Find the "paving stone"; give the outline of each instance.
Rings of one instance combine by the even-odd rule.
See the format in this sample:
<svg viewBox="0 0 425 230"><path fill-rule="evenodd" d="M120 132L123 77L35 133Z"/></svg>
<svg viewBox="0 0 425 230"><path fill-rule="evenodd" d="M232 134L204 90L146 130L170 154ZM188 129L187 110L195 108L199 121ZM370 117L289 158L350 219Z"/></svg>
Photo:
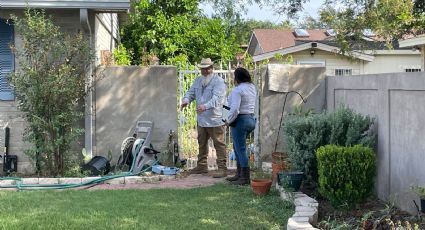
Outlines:
<svg viewBox="0 0 425 230"><path fill-rule="evenodd" d="M16 180L0 180L0 186L7 186L16 185Z"/></svg>
<svg viewBox="0 0 425 230"><path fill-rule="evenodd" d="M317 201L312 198L311 198L307 196L306 197L296 198L294 203L295 203L296 206L312 206L313 203L317 203Z"/></svg>
<svg viewBox="0 0 425 230"><path fill-rule="evenodd" d="M115 178L108 180L105 181L105 183L110 184L117 184L117 185L121 184L125 184L125 180L124 177L118 177L120 178Z"/></svg>
<svg viewBox="0 0 425 230"><path fill-rule="evenodd" d="M303 222L297 221L297 219L298 218L292 217L288 219L287 228L287 230L297 230L301 229L306 230L311 230L315 229L311 224L307 222Z"/></svg>
<svg viewBox="0 0 425 230"><path fill-rule="evenodd" d="M39 178L39 184L46 185L60 184L59 183L59 178Z"/></svg>
<svg viewBox="0 0 425 230"><path fill-rule="evenodd" d="M84 177L86 178L82 178L82 183L85 183L90 182L94 180L100 179L102 177Z"/></svg>
<svg viewBox="0 0 425 230"><path fill-rule="evenodd" d="M39 178L22 178L22 184L39 184Z"/></svg>
<svg viewBox="0 0 425 230"><path fill-rule="evenodd" d="M306 206L296 206L295 211L298 212L317 212L317 208L316 207Z"/></svg>
<svg viewBox="0 0 425 230"><path fill-rule="evenodd" d="M125 177L125 184L139 184L144 183L144 181L142 177L138 176L127 176L129 177Z"/></svg>
<svg viewBox="0 0 425 230"><path fill-rule="evenodd" d="M159 178L160 181L167 181L176 179L176 176L174 175L160 175Z"/></svg>
<svg viewBox="0 0 425 230"><path fill-rule="evenodd" d="M59 183L62 184L81 184L82 180L82 178L77 178L73 177L75 178L59 178Z"/></svg>

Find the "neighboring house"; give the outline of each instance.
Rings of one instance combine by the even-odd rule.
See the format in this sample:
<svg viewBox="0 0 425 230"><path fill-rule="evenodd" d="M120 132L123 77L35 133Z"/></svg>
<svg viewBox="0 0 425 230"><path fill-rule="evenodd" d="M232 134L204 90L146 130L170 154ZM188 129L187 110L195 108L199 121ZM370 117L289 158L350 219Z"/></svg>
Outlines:
<svg viewBox="0 0 425 230"><path fill-rule="evenodd" d="M421 50L422 56L421 64L422 66L422 71L425 71L425 34L420 35L415 37L402 40L399 41L400 47L412 47L412 49L417 49Z"/></svg>
<svg viewBox="0 0 425 230"><path fill-rule="evenodd" d="M373 33L365 31L364 41L374 47L366 50L358 51L354 51L344 56L338 53L340 50L337 45L333 40L334 33L333 30L309 30L297 29L293 30L255 29L251 37L247 51L253 58L253 61L257 63L268 59L271 63L283 62L275 57L290 55L293 57L295 64L323 66L326 67L326 74L330 76L341 75L353 75L398 72L418 72L421 68L421 57L419 51L408 48L399 48L398 44L394 44L394 49L388 49L383 42L375 41Z"/></svg>
<svg viewBox="0 0 425 230"><path fill-rule="evenodd" d="M15 65L15 59L9 45L12 43L19 48L21 41L20 35L14 30L14 26L7 23L11 14L15 15L19 17L23 15L24 11L27 7L45 9L46 14L51 15L54 21L63 31L71 33L83 32L89 37L91 45L94 49L96 56L94 67L100 64L109 62L112 57L111 53L119 41L119 25L122 17L125 17L130 9L130 0L0 0L0 127L3 128L7 123L11 130L11 143L10 154L18 155L19 161L18 170L22 170L30 167L30 162L23 153L24 147L22 140L22 135L24 127L24 121L20 118L15 99L13 90L10 86L7 80L7 75L19 67ZM94 145L93 141L93 129L94 125L93 120L92 101L93 101L91 94L87 103L87 114L91 114L85 118L85 148L91 154ZM1 139L3 144L4 138L4 134L0 134ZM92 73L87 74L91 77L95 67L91 69Z"/></svg>

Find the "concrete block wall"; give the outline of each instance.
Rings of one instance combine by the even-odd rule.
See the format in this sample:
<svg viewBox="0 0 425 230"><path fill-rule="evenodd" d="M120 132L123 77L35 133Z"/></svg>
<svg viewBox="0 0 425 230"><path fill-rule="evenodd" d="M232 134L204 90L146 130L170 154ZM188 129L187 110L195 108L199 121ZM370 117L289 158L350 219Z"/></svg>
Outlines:
<svg viewBox="0 0 425 230"><path fill-rule="evenodd" d="M413 201L419 202L419 197L411 192L409 187L414 184L425 186L425 169L424 165L425 143L423 139L425 135L425 73L418 73L406 73L367 75L341 77L328 77L327 82L327 109L332 111L343 104L362 114L373 116L377 118L378 132L377 155L377 163L376 192L379 197L384 200L394 199L397 206L412 213L417 213Z"/></svg>
<svg viewBox="0 0 425 230"><path fill-rule="evenodd" d="M96 84L96 93L95 154L106 156L109 150L113 155L113 164L115 164L119 157L121 144L124 139L132 135L135 125L138 120L146 120L154 122L154 126L152 143L154 148L164 153L167 151L168 136L170 130L177 131L177 74L175 66L162 66L142 67L133 66L129 67L108 67L102 71L103 77Z"/></svg>

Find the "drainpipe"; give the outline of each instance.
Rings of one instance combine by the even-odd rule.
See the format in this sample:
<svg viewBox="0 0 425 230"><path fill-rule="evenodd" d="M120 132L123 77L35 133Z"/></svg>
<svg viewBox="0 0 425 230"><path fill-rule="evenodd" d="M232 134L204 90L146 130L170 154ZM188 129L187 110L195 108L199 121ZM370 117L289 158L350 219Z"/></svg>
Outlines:
<svg viewBox="0 0 425 230"><path fill-rule="evenodd" d="M91 156L93 155L93 148L92 150L93 144L93 106L92 108L93 100L92 86L93 84L93 63L91 63L89 67L88 77L89 79L88 94L86 98L85 117L85 148L87 153ZM92 32L88 13L88 9L80 9L80 23L85 33L88 33L89 37L89 43L91 47L94 47L93 43Z"/></svg>

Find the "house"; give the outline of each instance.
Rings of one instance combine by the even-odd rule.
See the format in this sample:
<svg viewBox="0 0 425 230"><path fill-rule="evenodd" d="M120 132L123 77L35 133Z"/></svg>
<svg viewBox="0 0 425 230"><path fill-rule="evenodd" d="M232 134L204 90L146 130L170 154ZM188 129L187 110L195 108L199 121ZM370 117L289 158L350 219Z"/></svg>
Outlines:
<svg viewBox="0 0 425 230"><path fill-rule="evenodd" d="M315 30L293 29L278 30L272 29L254 29L248 46L247 53L253 57L254 62L258 63L265 60L275 63L281 62L280 57L288 55L292 55L295 64L306 65L326 66L326 74L330 76L368 74L398 72L417 72L421 70L421 57L419 51L408 48L400 48L398 44L394 44L394 49L388 49L382 41L377 40L374 34L370 31L365 31L364 36L364 41L370 48L359 51L352 51L351 53L343 55L339 53L340 50L336 42L332 39L335 34L334 30Z"/></svg>
<svg viewBox="0 0 425 230"><path fill-rule="evenodd" d="M421 58L422 71L425 71L425 34L424 34L410 38L404 39L399 41L400 47L412 47L410 48L417 50L415 49L421 50L422 55Z"/></svg>
<svg viewBox="0 0 425 230"><path fill-rule="evenodd" d="M47 14L52 16L54 21L63 31L71 33L83 32L89 37L91 45L95 52L95 60L93 67L106 62L111 58L111 53L119 41L119 29L120 23L130 9L130 0L0 0L0 127L4 127L7 123L11 130L11 141L14 145L11 146L11 151L20 158L18 169L30 168L31 164L23 153L24 147L22 139L22 134L25 126L24 121L20 118L15 99L13 90L10 86L7 80L7 75L11 72L15 70L15 58L9 46L12 42L18 49L20 45L20 35L14 30L14 26L6 22L12 14L18 16L22 16L27 7L33 8L44 9ZM93 142L93 114L92 107L93 95L90 95L87 101L86 111L88 115L85 119L85 148L90 153L92 152ZM95 68L90 68L93 73ZM92 73L87 73L91 78Z"/></svg>

